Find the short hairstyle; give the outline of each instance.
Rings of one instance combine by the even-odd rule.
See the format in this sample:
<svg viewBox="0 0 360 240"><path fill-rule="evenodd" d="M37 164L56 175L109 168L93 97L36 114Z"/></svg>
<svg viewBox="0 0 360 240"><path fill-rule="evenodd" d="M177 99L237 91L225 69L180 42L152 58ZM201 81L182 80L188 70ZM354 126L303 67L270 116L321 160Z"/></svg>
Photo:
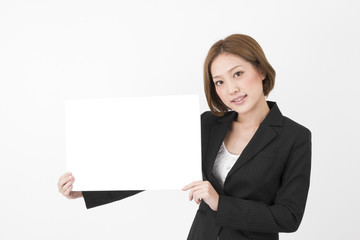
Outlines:
<svg viewBox="0 0 360 240"><path fill-rule="evenodd" d="M226 106L221 100L217 94L210 70L212 63L217 56L222 53L229 53L241 57L252 64L259 72L265 74L265 79L262 81L263 85L263 94L267 97L274 86L276 73L267 60L261 47L252 37L242 34L233 34L223 39L218 41L211 46L204 63L204 90L210 110L217 116L222 116L231 109Z"/></svg>

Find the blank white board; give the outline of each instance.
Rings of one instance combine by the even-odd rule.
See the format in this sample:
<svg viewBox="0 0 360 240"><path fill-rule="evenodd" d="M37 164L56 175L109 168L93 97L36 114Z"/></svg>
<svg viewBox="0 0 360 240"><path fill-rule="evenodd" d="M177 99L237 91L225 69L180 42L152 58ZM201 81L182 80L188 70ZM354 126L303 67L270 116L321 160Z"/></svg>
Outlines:
<svg viewBox="0 0 360 240"><path fill-rule="evenodd" d="M110 190L141 190L180 189L192 181L201 180L201 143L199 99L199 95L179 95L177 96L128 97L105 99L68 100L65 103L66 125L66 154L67 170L72 172L75 178L73 191Z"/></svg>

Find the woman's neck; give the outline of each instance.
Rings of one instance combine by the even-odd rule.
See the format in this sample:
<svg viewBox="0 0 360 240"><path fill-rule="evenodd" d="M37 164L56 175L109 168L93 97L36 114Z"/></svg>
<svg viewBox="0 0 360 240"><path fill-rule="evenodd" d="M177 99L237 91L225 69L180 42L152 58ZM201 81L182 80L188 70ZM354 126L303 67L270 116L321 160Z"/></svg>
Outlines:
<svg viewBox="0 0 360 240"><path fill-rule="evenodd" d="M264 101L262 99L253 107L254 108L245 114L239 114L239 112L236 120L234 120L236 125L237 124L241 125L245 127L250 127L259 126L261 122L265 119L268 114L270 110L266 101L264 97Z"/></svg>

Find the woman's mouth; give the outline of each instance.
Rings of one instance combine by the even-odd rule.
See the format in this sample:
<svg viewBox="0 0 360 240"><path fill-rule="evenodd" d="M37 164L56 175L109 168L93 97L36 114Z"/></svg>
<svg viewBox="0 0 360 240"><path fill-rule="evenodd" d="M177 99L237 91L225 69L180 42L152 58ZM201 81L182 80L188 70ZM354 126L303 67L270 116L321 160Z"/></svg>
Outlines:
<svg viewBox="0 0 360 240"><path fill-rule="evenodd" d="M237 99L232 101L233 103L237 105L242 104L245 100L247 96L248 95L245 95Z"/></svg>

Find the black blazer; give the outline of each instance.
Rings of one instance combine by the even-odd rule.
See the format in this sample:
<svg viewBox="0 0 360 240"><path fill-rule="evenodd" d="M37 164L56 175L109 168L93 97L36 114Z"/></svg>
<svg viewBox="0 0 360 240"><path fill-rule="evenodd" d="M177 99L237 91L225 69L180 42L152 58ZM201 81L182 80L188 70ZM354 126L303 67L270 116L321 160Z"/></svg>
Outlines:
<svg viewBox="0 0 360 240"><path fill-rule="evenodd" d="M222 117L218 117L207 111L201 114L202 178L210 182L219 195L218 211L213 211L203 200L196 214L188 236L188 240L216 240L218 235L220 240L244 239L279 239L278 232L293 232L297 230L303 217L310 181L311 159L311 133L309 129L282 115L275 102L267 101L270 111L253 136L228 174L223 189L212 173L212 168L219 149L232 122L237 116L237 112L229 111ZM125 198L142 191L100 191L90 192L83 192L87 209L93 207Z"/></svg>

